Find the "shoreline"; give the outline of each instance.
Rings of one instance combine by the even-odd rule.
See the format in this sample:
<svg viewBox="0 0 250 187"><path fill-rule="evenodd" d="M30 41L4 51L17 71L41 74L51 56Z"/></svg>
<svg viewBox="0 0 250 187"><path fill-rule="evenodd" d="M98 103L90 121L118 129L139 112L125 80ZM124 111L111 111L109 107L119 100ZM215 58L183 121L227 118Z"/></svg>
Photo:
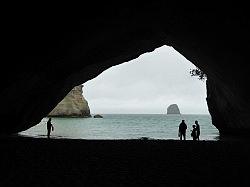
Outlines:
<svg viewBox="0 0 250 187"><path fill-rule="evenodd" d="M94 139L74 138L61 136L55 135L52 134L50 138L50 139L63 140L76 140L95 141L120 141L118 140L125 141L137 140L152 141L181 141L177 138L156 139L158 138L143 137L143 136L139 138L130 138L126 139L122 138L116 139L109 138L111 139ZM226 135L228 136L223 135L219 135L214 139L202 139L202 136L201 138L199 141L199 142L204 141L216 141L214 142L221 141L249 141L250 143L250 137L245 135L246 136L238 136ZM45 134L38 135L34 136L22 134L13 134L11 135L5 135L7 136L0 135L0 139L3 138L7 138L5 139L12 138L19 138L38 139L47 139L47 135ZM193 140L189 138L184 141L193 141Z"/></svg>
<svg viewBox="0 0 250 187"><path fill-rule="evenodd" d="M202 184L202 186L210 186L216 184L232 184L232 182L243 182L249 178L246 172L250 165L250 146L249 141L196 141L188 140L184 141L176 140L103 140L63 139L31 138L3 138L2 136L0 143L1 154L0 158L2 171L4 171L0 184L7 185L18 185L18 184L56 186L60 185L67 186L78 185L101 186L105 185L126 186L150 184L155 185L165 185L169 184L176 186L188 184Z"/></svg>

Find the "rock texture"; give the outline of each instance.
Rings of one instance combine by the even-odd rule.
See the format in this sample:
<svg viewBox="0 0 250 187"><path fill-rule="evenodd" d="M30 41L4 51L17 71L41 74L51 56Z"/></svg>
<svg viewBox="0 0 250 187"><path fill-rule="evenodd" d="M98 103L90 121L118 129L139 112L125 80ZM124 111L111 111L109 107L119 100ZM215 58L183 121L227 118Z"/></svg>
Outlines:
<svg viewBox="0 0 250 187"><path fill-rule="evenodd" d="M90 110L88 104L88 103L84 97L83 96L83 92L82 90L83 86L81 85L74 87L59 104L48 114L48 116L55 117L90 117Z"/></svg>
<svg viewBox="0 0 250 187"><path fill-rule="evenodd" d="M180 111L177 104L172 104L168 106L167 110L167 114L180 114Z"/></svg>
<svg viewBox="0 0 250 187"><path fill-rule="evenodd" d="M234 89L230 89L225 85L219 82L216 82L211 79L207 79L207 102L209 111L212 117L212 122L219 130L221 135L245 135L249 136L249 128L247 124L250 120L249 111L249 104L245 98L239 95L239 91L236 85Z"/></svg>
<svg viewBox="0 0 250 187"><path fill-rule="evenodd" d="M189 2L188 5L180 4L173 1L132 2L126 1L121 6L120 2L107 4L106 2L92 2L88 1L88 5L78 11L75 5L72 15L69 5L55 9L50 6L42 7L41 3L36 9L31 9L27 6L5 6L5 11L12 14L6 14L7 18L2 21L2 38L1 43L2 47L1 54L2 64L0 78L1 83L0 92L1 102L0 117L2 121L0 127L0 133L13 133L25 130L39 123L67 94L73 88L95 77L108 68L133 59L144 53L152 51L156 48L165 45L171 46L183 55L200 69L206 73L209 79L208 88L208 105L212 118L213 124L223 133L232 133L237 134L243 131L250 134L250 99L248 89L250 80L248 64L249 59L250 25L249 19L250 13L249 9L237 11L236 5L229 7L221 7L217 4L210 7Z"/></svg>
<svg viewBox="0 0 250 187"><path fill-rule="evenodd" d="M92 117L96 118L103 118L103 116L99 114L97 114Z"/></svg>

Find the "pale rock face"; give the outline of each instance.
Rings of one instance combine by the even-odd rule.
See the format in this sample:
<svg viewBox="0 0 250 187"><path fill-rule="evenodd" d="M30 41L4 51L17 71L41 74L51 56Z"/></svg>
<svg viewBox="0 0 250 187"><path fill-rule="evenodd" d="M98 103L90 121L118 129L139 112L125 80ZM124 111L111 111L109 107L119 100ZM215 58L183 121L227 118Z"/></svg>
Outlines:
<svg viewBox="0 0 250 187"><path fill-rule="evenodd" d="M177 104L171 104L167 109L167 114L180 114L180 111Z"/></svg>
<svg viewBox="0 0 250 187"><path fill-rule="evenodd" d="M58 105L50 112L48 116L67 117L90 117L90 110L88 104L88 103L84 97L83 96L83 92L82 90L83 86L81 85L74 87Z"/></svg>

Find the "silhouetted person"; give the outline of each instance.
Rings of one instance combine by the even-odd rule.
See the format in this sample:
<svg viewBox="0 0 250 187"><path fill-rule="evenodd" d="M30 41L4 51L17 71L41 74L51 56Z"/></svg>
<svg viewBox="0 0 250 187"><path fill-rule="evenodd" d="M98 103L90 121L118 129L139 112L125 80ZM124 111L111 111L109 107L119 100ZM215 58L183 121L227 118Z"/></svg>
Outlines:
<svg viewBox="0 0 250 187"><path fill-rule="evenodd" d="M195 125L191 126L194 128L191 130L191 136L193 139L194 140L198 139L197 138L197 130Z"/></svg>
<svg viewBox="0 0 250 187"><path fill-rule="evenodd" d="M196 134L197 140L199 140L200 132L200 127L197 120L195 121L196 129Z"/></svg>
<svg viewBox="0 0 250 187"><path fill-rule="evenodd" d="M180 138L181 141L183 136L184 140L186 140L186 132L187 126L185 122L185 120L181 120L183 121L179 124L179 130L178 134Z"/></svg>
<svg viewBox="0 0 250 187"><path fill-rule="evenodd" d="M47 137L50 138L50 137L51 129L53 132L54 128L51 122L51 118L49 118L49 120L47 122Z"/></svg>

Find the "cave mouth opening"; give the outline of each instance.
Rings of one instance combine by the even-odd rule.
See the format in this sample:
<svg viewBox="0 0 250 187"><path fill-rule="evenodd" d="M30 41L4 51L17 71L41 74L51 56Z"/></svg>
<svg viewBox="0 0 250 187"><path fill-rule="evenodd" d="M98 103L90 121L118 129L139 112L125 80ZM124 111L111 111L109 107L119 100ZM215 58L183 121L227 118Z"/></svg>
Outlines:
<svg viewBox="0 0 250 187"><path fill-rule="evenodd" d="M87 101L90 109L91 115L100 114L104 117L103 119L85 118L65 118L53 117L52 122L54 122L55 130L51 135L52 138L95 139L173 139L178 139L176 134L179 123L182 119L186 120L188 127L187 139L191 139L189 131L190 131L195 120L200 121L202 134L201 139L212 140L217 140L219 136L218 131L212 124L206 103L206 86L205 82L191 76L190 70L197 68L193 64L173 48L165 45L157 48L152 52L146 53L133 60L111 67L99 75L95 78L84 83L83 94ZM39 124L19 134L29 136L46 137L46 126L47 118L44 118ZM177 104L182 115L166 115L167 111L167 107L172 104Z"/></svg>
<svg viewBox="0 0 250 187"><path fill-rule="evenodd" d="M191 77L190 70L198 68L194 65L172 47L164 45L151 52L145 53L141 55L137 58L112 67L102 73L95 78L84 83L84 95L89 102L91 113L112 114L164 114L168 105L175 103L180 107L182 114L209 114L206 102L206 87L205 80L200 80L196 77Z"/></svg>

